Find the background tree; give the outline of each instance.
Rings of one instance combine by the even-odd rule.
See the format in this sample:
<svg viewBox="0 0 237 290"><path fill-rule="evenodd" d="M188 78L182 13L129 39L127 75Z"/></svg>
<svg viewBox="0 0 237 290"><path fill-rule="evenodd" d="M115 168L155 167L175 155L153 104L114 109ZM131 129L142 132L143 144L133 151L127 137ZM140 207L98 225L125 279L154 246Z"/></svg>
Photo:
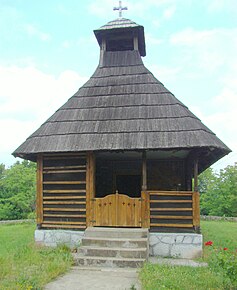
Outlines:
<svg viewBox="0 0 237 290"><path fill-rule="evenodd" d="M27 218L28 214L32 212L35 208L36 184L36 166L33 162L25 161L20 162L18 161L8 169L5 169L5 166L0 165L0 220L7 219L18 219Z"/></svg>
<svg viewBox="0 0 237 290"><path fill-rule="evenodd" d="M237 216L237 163L232 166L228 166L224 169L217 173L216 173L210 168L203 172L199 177L199 190L201 198L200 197L201 214L207 215L228 216Z"/></svg>

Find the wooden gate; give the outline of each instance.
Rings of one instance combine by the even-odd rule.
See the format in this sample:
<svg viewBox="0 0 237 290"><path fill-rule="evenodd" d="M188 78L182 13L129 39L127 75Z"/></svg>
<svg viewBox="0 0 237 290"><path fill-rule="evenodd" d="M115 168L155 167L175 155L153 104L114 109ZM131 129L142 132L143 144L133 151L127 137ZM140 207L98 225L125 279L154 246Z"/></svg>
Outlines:
<svg viewBox="0 0 237 290"><path fill-rule="evenodd" d="M92 203L93 209L93 226L103 226L124 227L141 227L141 198L132 198L128 196L123 194L118 194L116 191L116 194L110 194L103 198L94 198Z"/></svg>

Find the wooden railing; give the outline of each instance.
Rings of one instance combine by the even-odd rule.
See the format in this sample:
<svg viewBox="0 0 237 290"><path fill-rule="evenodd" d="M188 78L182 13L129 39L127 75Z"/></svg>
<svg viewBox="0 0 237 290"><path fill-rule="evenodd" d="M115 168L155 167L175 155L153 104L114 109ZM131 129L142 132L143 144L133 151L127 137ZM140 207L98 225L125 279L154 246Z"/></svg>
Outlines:
<svg viewBox="0 0 237 290"><path fill-rule="evenodd" d="M183 230L192 230L198 231L200 226L200 218L199 197L199 193L190 191L147 191L142 194L144 200L146 198L147 203L146 208L143 215L145 219L144 224L154 230L172 230L176 229Z"/></svg>
<svg viewBox="0 0 237 290"><path fill-rule="evenodd" d="M38 190L37 209L37 223L39 227L45 228L86 229L86 155L82 153L74 154L68 154L46 154L42 156L39 156L38 162L37 185Z"/></svg>

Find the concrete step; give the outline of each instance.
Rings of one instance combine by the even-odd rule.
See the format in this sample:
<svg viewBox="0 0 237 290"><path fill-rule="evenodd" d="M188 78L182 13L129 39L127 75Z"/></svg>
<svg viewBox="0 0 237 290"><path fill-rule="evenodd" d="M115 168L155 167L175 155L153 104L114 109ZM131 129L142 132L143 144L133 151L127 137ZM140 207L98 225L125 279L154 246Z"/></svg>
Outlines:
<svg viewBox="0 0 237 290"><path fill-rule="evenodd" d="M116 268L114 267L126 268L124 267L132 268L136 268L141 267L146 260L146 259L137 258L137 259L126 258L110 257L99 257L83 256L80 254L74 254L74 260L76 265L79 266L93 266Z"/></svg>
<svg viewBox="0 0 237 290"><path fill-rule="evenodd" d="M85 234L86 237L90 237L107 238L127 238L132 239L147 238L148 234L148 229L134 228L114 228L96 227L90 227L86 229Z"/></svg>
<svg viewBox="0 0 237 290"><path fill-rule="evenodd" d="M83 237L82 241L81 242L81 246L91 246L117 248L130 248L128 249L137 248L147 248L147 244L148 242L147 238L139 238L135 239L125 238L117 238L89 237Z"/></svg>
<svg viewBox="0 0 237 290"><path fill-rule="evenodd" d="M79 253L80 253L85 256L90 256L105 257L109 257L128 258L141 258L146 259L148 255L147 247L143 248L115 248L105 247L81 246L79 249Z"/></svg>

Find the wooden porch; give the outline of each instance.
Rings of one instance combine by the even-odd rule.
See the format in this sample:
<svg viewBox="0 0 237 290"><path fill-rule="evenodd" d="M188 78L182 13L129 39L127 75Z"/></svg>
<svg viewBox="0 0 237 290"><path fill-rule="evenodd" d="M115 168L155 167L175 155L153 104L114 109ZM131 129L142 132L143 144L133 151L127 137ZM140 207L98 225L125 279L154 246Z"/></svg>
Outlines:
<svg viewBox="0 0 237 290"><path fill-rule="evenodd" d="M147 228L151 231L163 232L176 231L199 231L200 225L199 192L187 190L177 191L147 190L146 161L143 155L142 170L142 190L138 197L132 197L119 191L112 192L103 197L96 197L95 174L95 159L93 154L89 153L79 153L75 154L46 154L38 156L37 181L37 223L39 228L53 228L83 230L90 226L127 227L136 227Z"/></svg>

